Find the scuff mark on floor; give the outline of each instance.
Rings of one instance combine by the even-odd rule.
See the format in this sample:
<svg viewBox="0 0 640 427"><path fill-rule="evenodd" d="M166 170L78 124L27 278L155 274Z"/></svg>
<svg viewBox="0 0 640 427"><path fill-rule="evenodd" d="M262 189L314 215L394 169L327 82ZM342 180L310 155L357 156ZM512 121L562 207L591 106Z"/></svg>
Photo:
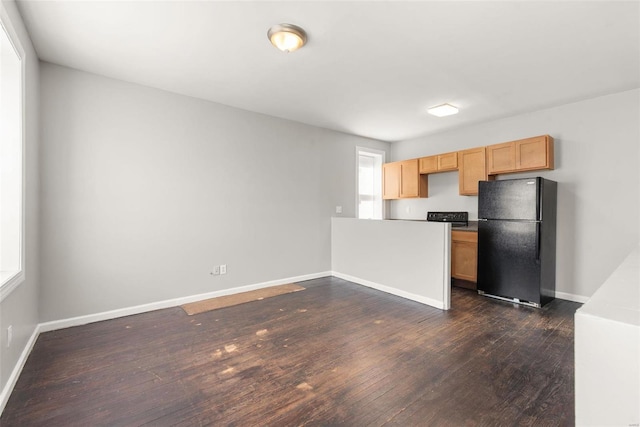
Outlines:
<svg viewBox="0 0 640 427"><path fill-rule="evenodd" d="M225 350L227 353L231 353L237 351L237 346L233 344L229 344L231 345L225 345Z"/></svg>
<svg viewBox="0 0 640 427"><path fill-rule="evenodd" d="M268 330L266 329L262 329L256 332L257 337L258 336L263 336L267 334L268 332Z"/></svg>
<svg viewBox="0 0 640 427"><path fill-rule="evenodd" d="M159 375L152 371L147 371L150 373L156 378L161 381L162 381L162 379Z"/></svg>
<svg viewBox="0 0 640 427"><path fill-rule="evenodd" d="M300 390L307 391L313 390L313 387L306 382L303 382L296 386L296 388Z"/></svg>

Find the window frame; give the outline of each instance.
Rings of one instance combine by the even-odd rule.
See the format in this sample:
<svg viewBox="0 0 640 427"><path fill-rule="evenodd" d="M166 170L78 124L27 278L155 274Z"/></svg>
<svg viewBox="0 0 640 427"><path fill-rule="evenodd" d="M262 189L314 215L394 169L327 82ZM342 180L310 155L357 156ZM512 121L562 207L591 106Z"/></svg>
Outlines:
<svg viewBox="0 0 640 427"><path fill-rule="evenodd" d="M8 278L4 282L0 282L0 302L4 301L16 288L26 280L26 252L25 248L26 224L26 123L26 69L25 52L17 34L12 24L4 5L0 5L0 31L4 31L20 63L20 86L19 91L20 111L19 115L20 119L19 129L20 151L19 157L21 162L20 179L20 192L19 196L20 204L18 216L20 221L19 228L18 244L19 268L15 274Z"/></svg>
<svg viewBox="0 0 640 427"><path fill-rule="evenodd" d="M383 150L360 146L356 146L355 149L355 218L360 219L359 204L360 204L359 181L359 158L361 152L380 156L382 166L386 161L386 152ZM382 198L381 211L381 219L386 219L386 201ZM381 172L381 180L382 178L382 170ZM382 197L382 193L380 196Z"/></svg>

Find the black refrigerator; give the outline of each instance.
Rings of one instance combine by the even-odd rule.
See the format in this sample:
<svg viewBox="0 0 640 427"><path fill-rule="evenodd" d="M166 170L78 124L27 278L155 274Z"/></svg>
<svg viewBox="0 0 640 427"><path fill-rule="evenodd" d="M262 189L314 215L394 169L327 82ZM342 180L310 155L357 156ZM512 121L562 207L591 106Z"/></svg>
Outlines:
<svg viewBox="0 0 640 427"><path fill-rule="evenodd" d="M478 266L477 289L480 294L523 304L540 307L552 300L555 294L557 183L543 178L532 178L479 182L478 211Z"/></svg>

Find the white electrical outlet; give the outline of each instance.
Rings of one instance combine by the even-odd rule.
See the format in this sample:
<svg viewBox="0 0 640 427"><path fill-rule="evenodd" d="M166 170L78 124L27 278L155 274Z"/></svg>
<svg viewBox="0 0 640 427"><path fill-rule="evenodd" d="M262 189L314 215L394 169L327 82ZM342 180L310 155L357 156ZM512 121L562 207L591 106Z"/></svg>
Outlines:
<svg viewBox="0 0 640 427"><path fill-rule="evenodd" d="M224 265L220 265L220 274L223 275L227 273L227 268L226 264L222 264Z"/></svg>
<svg viewBox="0 0 640 427"><path fill-rule="evenodd" d="M341 214L342 212L342 206L336 206L336 213Z"/></svg>
<svg viewBox="0 0 640 427"><path fill-rule="evenodd" d="M7 329L7 347L10 347L12 340L12 325L9 325Z"/></svg>
<svg viewBox="0 0 640 427"><path fill-rule="evenodd" d="M211 274L214 275L219 275L220 273L220 266L217 265L213 267L213 270Z"/></svg>

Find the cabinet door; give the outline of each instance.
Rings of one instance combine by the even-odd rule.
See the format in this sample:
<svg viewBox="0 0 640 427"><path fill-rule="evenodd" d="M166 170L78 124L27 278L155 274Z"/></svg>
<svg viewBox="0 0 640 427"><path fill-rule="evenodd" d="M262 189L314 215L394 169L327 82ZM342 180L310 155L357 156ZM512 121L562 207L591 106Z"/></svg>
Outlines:
<svg viewBox="0 0 640 427"><path fill-rule="evenodd" d="M437 172L438 168L438 156L431 156L427 157L419 158L419 174L426 174L433 173Z"/></svg>
<svg viewBox="0 0 640 427"><path fill-rule="evenodd" d="M487 180L487 176L485 164L486 159L484 146L479 148L471 149L458 152L459 178L459 195L478 195L478 182L481 181Z"/></svg>
<svg viewBox="0 0 640 427"><path fill-rule="evenodd" d="M550 169L554 169L553 142L553 138L547 135L516 141L515 142L516 168L519 170L529 170Z"/></svg>
<svg viewBox="0 0 640 427"><path fill-rule="evenodd" d="M488 175L515 171L516 167L516 149L514 141L505 143L488 146L486 147L487 169Z"/></svg>
<svg viewBox="0 0 640 427"><path fill-rule="evenodd" d="M437 156L437 170L442 172L447 171L458 170L458 160L457 151L452 153L443 154Z"/></svg>
<svg viewBox="0 0 640 427"><path fill-rule="evenodd" d="M400 162L401 173L400 174L400 198L419 197L420 195L420 179L418 159L413 159Z"/></svg>
<svg viewBox="0 0 640 427"><path fill-rule="evenodd" d="M383 199L398 199L400 196L400 183L401 167L400 162L389 163L383 164Z"/></svg>
<svg viewBox="0 0 640 427"><path fill-rule="evenodd" d="M419 174L427 174L439 172L453 171L458 169L458 159L457 152L425 157L419 159Z"/></svg>
<svg viewBox="0 0 640 427"><path fill-rule="evenodd" d="M452 234L451 276L455 278L475 282L477 281L477 233L471 232L459 232L457 237L455 230Z"/></svg>

